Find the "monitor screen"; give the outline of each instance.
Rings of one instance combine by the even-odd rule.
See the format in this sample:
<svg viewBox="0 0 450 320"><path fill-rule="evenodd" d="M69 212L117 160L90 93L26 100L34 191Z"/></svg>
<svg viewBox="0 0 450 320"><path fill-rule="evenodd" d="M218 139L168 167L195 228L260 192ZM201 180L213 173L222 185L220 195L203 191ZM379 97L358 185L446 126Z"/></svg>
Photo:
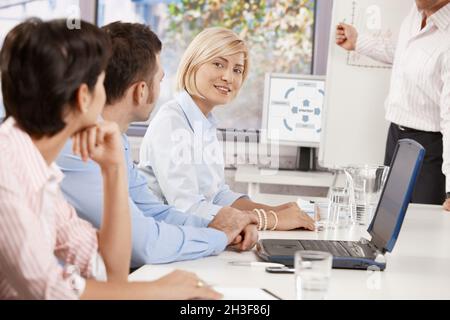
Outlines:
<svg viewBox="0 0 450 320"><path fill-rule="evenodd" d="M382 194L377 209L373 222L369 230L372 236L372 240L378 248L384 248L391 251L399 232L402 221L410 199L409 189L413 187L415 182L415 171L420 163L420 152L424 150L421 146L411 141L404 140L399 143L398 150L391 165L390 171Z"/></svg>
<svg viewBox="0 0 450 320"><path fill-rule="evenodd" d="M272 143L278 143L281 145L288 145L310 147L319 147L322 128L322 114L324 101L325 87L325 78L322 76L298 75L290 74L276 74L272 73L266 75L262 135L263 142Z"/></svg>

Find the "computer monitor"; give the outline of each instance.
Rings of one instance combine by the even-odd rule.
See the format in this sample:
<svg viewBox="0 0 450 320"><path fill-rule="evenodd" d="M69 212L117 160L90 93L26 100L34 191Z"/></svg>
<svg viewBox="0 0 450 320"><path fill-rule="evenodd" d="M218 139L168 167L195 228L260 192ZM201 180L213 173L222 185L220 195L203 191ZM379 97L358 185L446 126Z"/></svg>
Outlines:
<svg viewBox="0 0 450 320"><path fill-rule="evenodd" d="M264 103L262 133L261 139L263 143L277 143L281 145L286 145L304 147L311 147L315 148L319 147L322 128L322 114L324 101L325 87L325 76L317 76L294 74L286 74L268 73L265 78Z"/></svg>

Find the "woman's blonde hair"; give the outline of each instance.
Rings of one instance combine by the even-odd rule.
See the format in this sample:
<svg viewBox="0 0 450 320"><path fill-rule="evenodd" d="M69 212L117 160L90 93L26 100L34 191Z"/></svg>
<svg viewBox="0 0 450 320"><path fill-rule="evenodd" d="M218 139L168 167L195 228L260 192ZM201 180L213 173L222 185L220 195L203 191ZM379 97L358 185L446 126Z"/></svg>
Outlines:
<svg viewBox="0 0 450 320"><path fill-rule="evenodd" d="M212 27L204 30L195 37L186 50L181 60L177 73L177 82L176 91L186 90L190 95L201 96L196 85L195 80L196 73L202 65L211 61L215 58L233 55L239 53L244 53L244 61L243 82L248 75L249 67L248 48L245 42L239 36L229 29L218 27Z"/></svg>

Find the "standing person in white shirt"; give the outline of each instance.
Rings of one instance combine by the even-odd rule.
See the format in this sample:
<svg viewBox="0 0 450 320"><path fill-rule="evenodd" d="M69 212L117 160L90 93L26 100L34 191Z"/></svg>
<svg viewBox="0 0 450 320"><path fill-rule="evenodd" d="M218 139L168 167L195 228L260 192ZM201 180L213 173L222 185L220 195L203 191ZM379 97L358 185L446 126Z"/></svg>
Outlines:
<svg viewBox="0 0 450 320"><path fill-rule="evenodd" d="M209 218L214 217L222 207L227 206L251 212L259 217L259 230L288 230L298 228L314 229L314 222L308 215L301 211L296 204L290 203L277 207L269 206L253 202L245 195L233 192L225 182L223 152L217 137L216 122L211 112L217 105L226 105L236 97L249 71L248 49L245 43L232 31L222 28L209 28L201 32L192 42L182 58L177 75L177 92L175 99L162 106L150 124L140 150L140 168L146 173L151 190L163 200L183 211Z"/></svg>
<svg viewBox="0 0 450 320"><path fill-rule="evenodd" d="M401 26L399 37L396 45L381 39L374 38L363 34L359 35L353 26L342 23L337 26L336 43L344 49L357 52L379 61L393 65L390 90L386 103L386 119L391 122L386 147L385 164L389 165L393 155L397 141L404 138L416 140L426 148L425 159L411 201L416 203L439 204L444 203L445 210L450 210L450 46L450 0L416 0L415 4Z"/></svg>

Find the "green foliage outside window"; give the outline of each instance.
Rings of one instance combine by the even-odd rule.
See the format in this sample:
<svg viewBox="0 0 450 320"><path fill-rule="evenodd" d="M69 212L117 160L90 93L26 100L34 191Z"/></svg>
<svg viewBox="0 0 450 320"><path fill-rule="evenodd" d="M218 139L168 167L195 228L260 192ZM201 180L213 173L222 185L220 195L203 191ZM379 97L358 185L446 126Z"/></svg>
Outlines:
<svg viewBox="0 0 450 320"><path fill-rule="evenodd" d="M199 0L193 1L183 0L168 5L168 11L166 37L166 46L169 44L186 48L193 37L207 27L216 26L226 27L233 30L246 40L251 50L252 66L253 75L269 72L278 72L309 73L311 68L313 27L314 19L314 0L283 0L279 1L257 0L244 1L240 0Z"/></svg>
<svg viewBox="0 0 450 320"><path fill-rule="evenodd" d="M314 0L246 0L182 0L168 3L160 32L163 38L165 57L168 64L175 67L174 73L179 60L175 57L180 57L194 37L205 28L215 26L225 27L231 29L241 36L248 44L250 51L250 71L249 76L237 99L224 108L216 108L214 112L219 120L219 126L223 128L252 129L259 129L261 125L262 110L264 91L264 76L265 72L297 73L310 74L311 70L314 23Z"/></svg>

